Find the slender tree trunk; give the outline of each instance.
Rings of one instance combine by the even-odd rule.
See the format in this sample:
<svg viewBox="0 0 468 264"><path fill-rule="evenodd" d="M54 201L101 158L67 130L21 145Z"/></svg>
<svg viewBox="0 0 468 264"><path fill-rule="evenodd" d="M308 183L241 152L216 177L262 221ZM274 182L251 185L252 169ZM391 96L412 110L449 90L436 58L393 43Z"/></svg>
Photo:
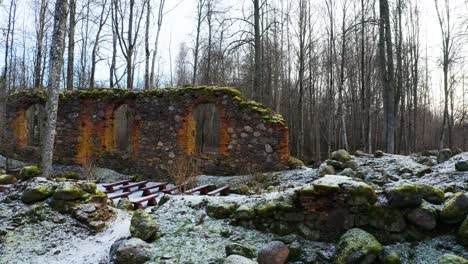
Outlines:
<svg viewBox="0 0 468 264"><path fill-rule="evenodd" d="M150 2L152 1L147 1L146 23L145 34L145 68L144 83L144 87L147 91L151 88L152 84L150 81L150 64L149 66L150 60L150 56L151 54L149 44L149 31L150 25L151 19L150 21L151 11L151 6Z"/></svg>
<svg viewBox="0 0 468 264"><path fill-rule="evenodd" d="M261 48L260 15L260 5L259 0L253 0L254 7L254 63L253 84L252 91L254 100L263 101L261 95L259 92L261 84Z"/></svg>
<svg viewBox="0 0 468 264"><path fill-rule="evenodd" d="M45 20L46 12L48 4L48 1L44 0L41 0L41 3L39 15L38 28L36 34L36 59L34 69L34 88L42 88L42 81L41 74L43 55L43 44L45 25Z"/></svg>
<svg viewBox="0 0 468 264"><path fill-rule="evenodd" d="M150 81L150 85L153 86L157 87L158 86L155 82L155 63L157 59L158 49L159 38L162 25L163 18L164 12L163 13L164 9L165 0L160 0L160 3L158 11L158 19L156 36L154 44L154 48L152 60L151 69Z"/></svg>
<svg viewBox="0 0 468 264"><path fill-rule="evenodd" d="M50 62L49 73L48 90L46 104L47 122L46 120L45 129L42 141L42 161L41 165L44 177L49 177L52 171L52 167L56 130L57 112L58 108L59 90L61 71L63 63L65 31L66 31L67 7L67 0L57 0L55 4L54 25L50 54Z"/></svg>
<svg viewBox="0 0 468 264"><path fill-rule="evenodd" d="M68 55L67 76L67 90L71 91L73 90L74 76L74 57L75 39L74 41L75 35L75 29L76 21L75 23L76 5L76 0L70 0L70 13L69 22L68 43Z"/></svg>

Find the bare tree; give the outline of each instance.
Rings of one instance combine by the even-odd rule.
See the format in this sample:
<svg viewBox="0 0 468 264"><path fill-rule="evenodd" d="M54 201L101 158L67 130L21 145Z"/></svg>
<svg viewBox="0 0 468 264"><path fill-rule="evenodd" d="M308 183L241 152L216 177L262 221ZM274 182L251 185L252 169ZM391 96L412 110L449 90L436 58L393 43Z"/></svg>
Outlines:
<svg viewBox="0 0 468 264"><path fill-rule="evenodd" d="M70 13L69 17L68 44L68 52L67 75L67 90L71 91L73 90L74 82L74 57L75 41L75 37L76 15L76 0L70 0L69 13Z"/></svg>
<svg viewBox="0 0 468 264"><path fill-rule="evenodd" d="M159 4L157 22L157 28L156 35L154 43L154 47L152 60L151 69L150 81L150 85L153 86L157 87L158 86L155 82L155 64L157 57L158 53L158 49L159 39L161 29L163 20L165 0L160 0Z"/></svg>
<svg viewBox="0 0 468 264"><path fill-rule="evenodd" d="M66 29L67 9L68 5L67 0L57 0L55 4L54 21L54 27L52 36L52 40L50 52L50 62L48 84L48 90L46 104L47 121L46 122L42 142L42 161L41 166L44 177L49 177L51 173L53 159L56 130L57 112L58 108L59 90L61 71L63 63L65 33Z"/></svg>
<svg viewBox="0 0 468 264"><path fill-rule="evenodd" d="M36 58L34 68L34 88L42 88L42 74L41 74L43 59L43 46L45 30L46 22L46 12L48 5L48 0L41 0L39 10L39 14L37 18L36 39Z"/></svg>

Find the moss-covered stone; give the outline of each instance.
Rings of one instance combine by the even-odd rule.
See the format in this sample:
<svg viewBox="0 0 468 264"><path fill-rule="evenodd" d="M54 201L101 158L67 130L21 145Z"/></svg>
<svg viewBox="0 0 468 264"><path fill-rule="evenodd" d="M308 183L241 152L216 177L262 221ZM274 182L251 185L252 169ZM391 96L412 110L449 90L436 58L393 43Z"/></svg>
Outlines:
<svg viewBox="0 0 468 264"><path fill-rule="evenodd" d="M86 192L91 194L95 194L96 192L97 187L96 183L92 182L79 182L78 185L78 187Z"/></svg>
<svg viewBox="0 0 468 264"><path fill-rule="evenodd" d="M73 185L67 185L57 188L53 196L54 200L61 200L70 201L83 199L85 197L86 193L85 191L78 187Z"/></svg>
<svg viewBox="0 0 468 264"><path fill-rule="evenodd" d="M3 175L0 175L0 185L4 185L17 183L16 182L17 180L15 176L7 174Z"/></svg>
<svg viewBox="0 0 468 264"><path fill-rule="evenodd" d="M464 220L468 212L468 194L460 192L453 195L453 197L446 201L441 212L441 218L443 222L450 223L456 223L460 222Z"/></svg>
<svg viewBox="0 0 468 264"><path fill-rule="evenodd" d="M257 216L262 217L266 217L283 212L293 210L294 206L291 201L288 201L284 199L280 198L277 199L262 201L255 206L255 211Z"/></svg>
<svg viewBox="0 0 468 264"><path fill-rule="evenodd" d="M369 209L368 220L370 226L377 229L384 230L388 232L401 232L407 227L406 222L403 214L400 210L381 206L371 206Z"/></svg>
<svg viewBox="0 0 468 264"><path fill-rule="evenodd" d="M349 152L343 149L342 149L332 152L330 158L337 161L344 162L351 160L351 156L350 156Z"/></svg>
<svg viewBox="0 0 468 264"><path fill-rule="evenodd" d="M453 156L453 152L449 149L443 149L439 151L437 155L437 162L440 163L444 162L448 160Z"/></svg>
<svg viewBox="0 0 468 264"><path fill-rule="evenodd" d="M107 204L108 200L108 197L104 192L100 191L96 191L96 193L95 194L91 194L87 200L85 201L91 203L104 204L102 205Z"/></svg>
<svg viewBox="0 0 468 264"><path fill-rule="evenodd" d="M302 247L300 243L296 241L295 241L289 245L289 260L293 261L297 261L301 259L302 255Z"/></svg>
<svg viewBox="0 0 468 264"><path fill-rule="evenodd" d="M233 217L234 219L242 221L243 220L249 220L254 218L255 216L255 211L253 207L246 205L240 205L234 213Z"/></svg>
<svg viewBox="0 0 468 264"><path fill-rule="evenodd" d="M346 196L346 203L353 206L366 205L375 203L377 197L375 192L373 188L367 184L363 182L357 181L352 178L346 176L334 175L325 175L325 176L316 180L312 182L313 188L315 193L326 194L340 193Z"/></svg>
<svg viewBox="0 0 468 264"><path fill-rule="evenodd" d="M158 238L158 225L155 219L148 213L141 209L136 211L135 211L131 219L130 232L133 237L139 238L147 242L151 242Z"/></svg>
<svg viewBox="0 0 468 264"><path fill-rule="evenodd" d="M306 166L305 165L303 161L297 158L290 156L289 160L288 158L288 163L287 163L289 168L292 169L302 168Z"/></svg>
<svg viewBox="0 0 468 264"><path fill-rule="evenodd" d="M58 174L54 175L54 178L63 178L71 180L79 180L80 178L80 177L79 173L73 172L65 172Z"/></svg>
<svg viewBox="0 0 468 264"><path fill-rule="evenodd" d="M237 209L237 205L232 203L214 203L212 202L207 205L206 210L207 214L211 217L221 219L230 218L236 210Z"/></svg>
<svg viewBox="0 0 468 264"><path fill-rule="evenodd" d="M134 209L133 205L129 199L125 197L120 199L119 200L116 207L122 210L132 211Z"/></svg>
<svg viewBox="0 0 468 264"><path fill-rule="evenodd" d="M420 192L421 192L424 199L425 200L433 204L441 204L445 201L444 195L445 197L444 191L440 189L430 185L422 184L423 185L419 185Z"/></svg>
<svg viewBox="0 0 468 264"><path fill-rule="evenodd" d="M349 230L340 238L336 248L336 251L333 257L333 263L337 264L358 263L372 263L378 256L382 250L382 245L378 242L374 236L370 234L363 230L356 228L354 228Z"/></svg>
<svg viewBox="0 0 468 264"><path fill-rule="evenodd" d="M344 169L345 167L344 163L336 160L330 159L332 160L328 160L327 159L326 164L333 167L334 169L339 171Z"/></svg>
<svg viewBox="0 0 468 264"><path fill-rule="evenodd" d="M462 257L452 254L444 254L438 258L438 264L468 264L468 260L467 260Z"/></svg>
<svg viewBox="0 0 468 264"><path fill-rule="evenodd" d="M249 245L245 244L236 243L232 243L225 246L225 251L227 256L234 255L238 255L243 256L249 258L253 258L255 255L255 249Z"/></svg>
<svg viewBox="0 0 468 264"><path fill-rule="evenodd" d="M435 228L437 223L437 211L436 207L426 202L423 202L418 208L412 209L412 210L408 212L407 217L408 221L414 225L420 228L427 230L431 230Z"/></svg>
<svg viewBox="0 0 468 264"><path fill-rule="evenodd" d="M155 254L155 249L149 244L140 239L136 238L133 238L126 240L119 245L115 252L115 264L137 264L146 263L152 259Z"/></svg>
<svg viewBox="0 0 468 264"><path fill-rule="evenodd" d="M467 216L459 228L457 234L457 238L461 245L468 246L468 216Z"/></svg>
<svg viewBox="0 0 468 264"><path fill-rule="evenodd" d="M22 198L21 198L23 202L29 204L45 200L53 194L53 190L54 189L49 186L36 186L36 187L29 189L25 190L22 195Z"/></svg>
<svg viewBox="0 0 468 264"><path fill-rule="evenodd" d="M27 166L22 168L18 176L18 179L21 180L27 180L32 178L37 177L41 175L41 173L40 169L36 166Z"/></svg>
<svg viewBox="0 0 468 264"><path fill-rule="evenodd" d="M455 167L456 170L459 171L463 172L468 171L468 160L463 160L465 161L460 161L456 162Z"/></svg>
<svg viewBox="0 0 468 264"><path fill-rule="evenodd" d="M405 184L398 186L389 188L385 190L386 197L387 197L389 205L394 208L413 208L417 207L421 204L423 196L421 191L418 185L412 184Z"/></svg>
<svg viewBox="0 0 468 264"><path fill-rule="evenodd" d="M376 150L378 151L375 151L374 156L375 158L379 158L384 156L384 152L380 150Z"/></svg>
<svg viewBox="0 0 468 264"><path fill-rule="evenodd" d="M385 264L400 264L401 262L401 258L399 254L397 252L393 251L387 251L384 253L383 262Z"/></svg>
<svg viewBox="0 0 468 264"><path fill-rule="evenodd" d="M329 165L325 163L322 163L319 168L319 176L322 177L329 174L332 175L336 173L336 171L334 167Z"/></svg>

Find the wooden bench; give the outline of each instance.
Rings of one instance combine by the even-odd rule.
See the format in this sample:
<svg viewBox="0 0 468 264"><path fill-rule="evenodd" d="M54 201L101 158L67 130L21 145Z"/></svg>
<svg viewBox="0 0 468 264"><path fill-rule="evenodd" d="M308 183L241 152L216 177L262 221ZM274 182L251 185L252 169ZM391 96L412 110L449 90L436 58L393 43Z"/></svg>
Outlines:
<svg viewBox="0 0 468 264"><path fill-rule="evenodd" d="M209 189L210 185L201 185L203 186L196 187L192 189L185 191L185 194L192 194L196 192L198 192L202 195L206 195L209 191Z"/></svg>
<svg viewBox="0 0 468 264"><path fill-rule="evenodd" d="M130 192L125 192L117 194L109 196L108 195L108 199L112 200L115 199L120 198L124 198L122 197L128 198L128 196L132 193Z"/></svg>
<svg viewBox="0 0 468 264"><path fill-rule="evenodd" d="M156 198L160 195L158 194L151 194L153 195L146 196L134 201L132 201L133 206L135 210L144 208L143 203L143 202L148 201L147 206L154 206L158 204L158 203Z"/></svg>
<svg viewBox="0 0 468 264"><path fill-rule="evenodd" d="M170 194L175 191L178 191L179 189L184 190L184 189L186 186L186 184L181 184L183 185L177 185L173 187L170 188L166 188L163 190L160 191L166 194Z"/></svg>
<svg viewBox="0 0 468 264"><path fill-rule="evenodd" d="M114 188L115 186L124 185L128 185L130 181L131 180L121 180L123 181L119 181L114 183L107 184L103 184L102 187L104 187L106 190L106 192L111 193L115 191Z"/></svg>
<svg viewBox="0 0 468 264"><path fill-rule="evenodd" d="M152 186L141 188L141 191L143 191L142 196L146 196L152 194L151 190L156 189L157 187L158 191L157 189L158 192L166 188L167 184L167 182L163 183L160 183L153 186Z"/></svg>
<svg viewBox="0 0 468 264"><path fill-rule="evenodd" d="M229 186L225 186L221 187L208 193L207 195L209 196L213 196L219 193L219 195L224 196L230 195L229 194L229 188L230 190Z"/></svg>
<svg viewBox="0 0 468 264"><path fill-rule="evenodd" d="M119 188L118 190L122 190L124 192L129 192L131 188L136 187L138 187L138 190L140 190L145 187L148 182L146 181L140 181L142 182L138 182L131 184L125 185Z"/></svg>

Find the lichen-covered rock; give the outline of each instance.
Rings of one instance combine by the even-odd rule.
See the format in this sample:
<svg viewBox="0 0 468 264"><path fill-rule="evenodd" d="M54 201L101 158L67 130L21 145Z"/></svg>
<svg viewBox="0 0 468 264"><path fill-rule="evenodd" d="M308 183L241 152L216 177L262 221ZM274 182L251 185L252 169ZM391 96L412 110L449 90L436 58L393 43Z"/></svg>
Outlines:
<svg viewBox="0 0 468 264"><path fill-rule="evenodd" d="M384 191L388 200L389 205L394 208L413 208L417 207L421 204L423 196L420 189L418 185L412 184L404 184L399 186L388 188Z"/></svg>
<svg viewBox="0 0 468 264"><path fill-rule="evenodd" d="M96 183L92 182L79 182L78 185L78 187L86 192L91 194L95 194L97 188Z"/></svg>
<svg viewBox="0 0 468 264"><path fill-rule="evenodd" d="M132 236L143 240L147 242L151 242L158 238L158 225L155 219L148 213L141 209L136 211L135 211L132 217L130 227L130 232Z"/></svg>
<svg viewBox="0 0 468 264"><path fill-rule="evenodd" d="M36 166L26 166L21 169L19 174L18 177L19 180L27 180L32 178L37 177L41 175L41 173L40 169Z"/></svg>
<svg viewBox="0 0 468 264"><path fill-rule="evenodd" d="M444 191L440 189L430 185L422 184L423 185L418 185L419 188L421 193L422 193L423 199L433 204L441 204L445 201L445 196Z"/></svg>
<svg viewBox="0 0 468 264"><path fill-rule="evenodd" d="M57 178L62 178L72 180L78 180L80 179L80 175L76 172L62 172L64 173L57 174L52 177Z"/></svg>
<svg viewBox="0 0 468 264"><path fill-rule="evenodd" d="M439 151L437 155L437 162L440 163L444 162L448 160L453 156L453 152L449 149L443 149Z"/></svg>
<svg viewBox="0 0 468 264"><path fill-rule="evenodd" d="M237 255L229 255L225 260L224 258L223 264L255 264L258 263L250 259L243 256Z"/></svg>
<svg viewBox="0 0 468 264"><path fill-rule="evenodd" d="M319 167L319 176L322 177L328 174L330 174L332 175L336 173L336 171L334 167L329 165L326 164L328 163L322 163Z"/></svg>
<svg viewBox="0 0 468 264"><path fill-rule="evenodd" d="M45 200L53 194L53 190L54 189L49 186L45 186L40 185L42 186L38 186L25 190L23 193L21 198L23 202L29 204Z"/></svg>
<svg viewBox="0 0 468 264"><path fill-rule="evenodd" d="M124 197L120 199L119 200L116 207L122 210L129 210L129 211L133 210L133 205L129 199L125 197Z"/></svg>
<svg viewBox="0 0 468 264"><path fill-rule="evenodd" d="M370 234L363 230L356 228L354 228L347 231L340 239L336 247L336 251L333 258L333 263L338 264L364 263L368 264L373 262L378 256L382 250L382 245L378 242L374 236Z"/></svg>
<svg viewBox="0 0 468 264"><path fill-rule="evenodd" d="M438 258L438 264L468 264L468 260L467 260L462 257L452 254L444 254Z"/></svg>
<svg viewBox="0 0 468 264"><path fill-rule="evenodd" d="M304 162L301 160L295 157L290 156L289 160L288 161L288 167L291 169L295 169L304 168L305 166Z"/></svg>
<svg viewBox="0 0 468 264"><path fill-rule="evenodd" d="M453 195L450 199L445 202L442 210L440 215L442 220L446 223L456 223L460 222L464 220L468 212L468 194L460 192Z"/></svg>
<svg viewBox="0 0 468 264"><path fill-rule="evenodd" d="M437 223L437 211L436 207L426 202L423 202L418 208L412 209L412 210L408 212L407 217L408 221L414 225L423 229L427 230L431 230L435 228Z"/></svg>
<svg viewBox="0 0 468 264"><path fill-rule="evenodd" d="M339 171L344 169L345 167L344 163L336 160L331 159L326 161L326 164L333 167L334 169Z"/></svg>
<svg viewBox="0 0 468 264"><path fill-rule="evenodd" d="M353 178L356 176L356 172L353 170L349 168L345 168L345 169L338 173L338 175L345 176Z"/></svg>
<svg viewBox="0 0 468 264"><path fill-rule="evenodd" d="M0 185L4 185L17 183L16 182L17 180L15 176L7 174L3 175L0 175Z"/></svg>
<svg viewBox="0 0 468 264"><path fill-rule="evenodd" d="M368 222L370 226L377 229L382 230L389 232L401 232L407 227L406 222L403 213L398 209L391 208L380 206L373 206L369 208Z"/></svg>
<svg viewBox="0 0 468 264"><path fill-rule="evenodd" d="M458 240L460 243L461 244L465 246L468 246L468 216L467 216L460 226L458 230L457 235Z"/></svg>
<svg viewBox="0 0 468 264"><path fill-rule="evenodd" d="M259 252L258 256L258 260L259 264L283 264L287 262L289 254L289 247L282 242L278 241L272 241L265 245Z"/></svg>
<svg viewBox="0 0 468 264"><path fill-rule="evenodd" d="M377 150L376 152L375 150L374 157L379 158L384 156L384 152L380 150Z"/></svg>
<svg viewBox="0 0 468 264"><path fill-rule="evenodd" d="M343 150L345 149L342 149L332 152L330 158L337 161L344 162L351 160L351 157L347 150Z"/></svg>
<svg viewBox="0 0 468 264"><path fill-rule="evenodd" d="M96 191L96 193L95 194L91 194L87 200L86 201L86 202L102 204L107 204L108 200L108 197L104 192L100 191Z"/></svg>
<svg viewBox="0 0 468 264"><path fill-rule="evenodd" d="M266 200L261 202L257 204L256 205L254 209L257 216L262 217L268 217L281 212L285 212L290 211L294 209L294 205L292 199L289 199L285 197L278 197L278 198Z"/></svg>
<svg viewBox="0 0 468 264"><path fill-rule="evenodd" d="M236 243L232 243L225 246L225 252L227 256L234 255L238 255L249 258L253 258L255 255L255 249L249 245L245 244Z"/></svg>
<svg viewBox="0 0 468 264"><path fill-rule="evenodd" d="M136 238L132 238L125 241L116 249L115 254L115 262L118 264L139 264L144 263L151 260L155 254L154 253L154 249L151 245L140 239Z"/></svg>
<svg viewBox="0 0 468 264"><path fill-rule="evenodd" d="M211 202L207 205L206 210L207 214L211 217L221 219L230 218L236 210L237 209L237 205L232 203L221 203Z"/></svg>
<svg viewBox="0 0 468 264"><path fill-rule="evenodd" d="M383 262L385 264L400 264L401 262L401 258L399 254L397 252L393 251L387 251L384 253Z"/></svg>
<svg viewBox="0 0 468 264"><path fill-rule="evenodd" d="M53 196L54 200L63 200L68 201L79 200L83 198L86 194L86 192L77 186L72 184L67 183L57 188Z"/></svg>
<svg viewBox="0 0 468 264"><path fill-rule="evenodd" d="M246 205L240 205L234 213L233 218L237 220L249 220L254 218L255 216L255 211L253 207Z"/></svg>
<svg viewBox="0 0 468 264"><path fill-rule="evenodd" d="M369 185L363 182L357 181L352 178L346 176L334 175L325 175L325 176L316 180L312 182L313 189L310 191L323 194L330 193L343 193L346 197L346 201L349 205L356 206L363 205L374 204L377 198L376 194L373 188Z"/></svg>
<svg viewBox="0 0 468 264"><path fill-rule="evenodd" d="M459 171L465 172L463 171L468 171L468 160L463 160L465 161L458 161L455 165L456 170Z"/></svg>

